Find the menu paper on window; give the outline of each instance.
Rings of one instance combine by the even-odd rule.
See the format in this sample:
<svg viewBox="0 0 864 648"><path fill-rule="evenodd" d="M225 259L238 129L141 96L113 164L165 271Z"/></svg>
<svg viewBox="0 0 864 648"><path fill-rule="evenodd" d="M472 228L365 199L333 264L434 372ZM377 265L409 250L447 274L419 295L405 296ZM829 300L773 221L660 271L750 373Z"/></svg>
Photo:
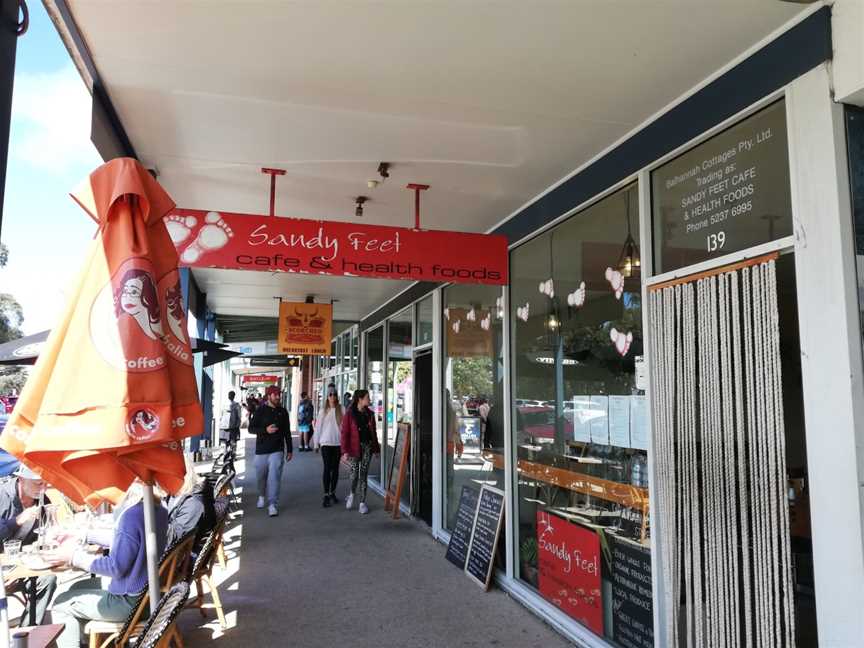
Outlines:
<svg viewBox="0 0 864 648"><path fill-rule="evenodd" d="M574 396L573 400L574 408L573 423L574 437L574 441L586 443L590 442L590 422L591 406L589 396Z"/></svg>
<svg viewBox="0 0 864 648"><path fill-rule="evenodd" d="M648 416L648 405L646 396L642 395L635 395L630 398L630 429L631 447L635 449L648 450L649 423Z"/></svg>
<svg viewBox="0 0 864 648"><path fill-rule="evenodd" d="M608 415L609 403L609 396L590 396L590 442L598 444L609 445L609 419Z"/></svg>
<svg viewBox="0 0 864 648"><path fill-rule="evenodd" d="M541 595L570 616L602 637L604 629L601 575L600 540L596 532L575 524L542 510L537 510L538 584Z"/></svg>
<svg viewBox="0 0 864 648"><path fill-rule="evenodd" d="M609 429L610 445L626 448L631 448L630 421L630 396L613 395L609 397Z"/></svg>

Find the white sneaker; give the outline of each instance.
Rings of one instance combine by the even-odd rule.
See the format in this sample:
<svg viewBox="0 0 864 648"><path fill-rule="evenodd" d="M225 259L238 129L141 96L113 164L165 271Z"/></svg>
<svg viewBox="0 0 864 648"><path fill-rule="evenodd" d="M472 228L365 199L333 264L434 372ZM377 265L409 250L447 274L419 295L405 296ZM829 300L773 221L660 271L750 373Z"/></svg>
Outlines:
<svg viewBox="0 0 864 648"><path fill-rule="evenodd" d="M354 495L349 493L349 494L346 499L346 509L350 510L352 508L354 499Z"/></svg>
<svg viewBox="0 0 864 648"><path fill-rule="evenodd" d="M257 508L262 510L265 506L265 499L263 496L259 496L257 500Z"/></svg>
<svg viewBox="0 0 864 648"><path fill-rule="evenodd" d="M368 514L369 510L368 507L365 502L361 502L359 506L359 510L360 514L364 514L362 515Z"/></svg>
<svg viewBox="0 0 864 648"><path fill-rule="evenodd" d="M271 504L268 508L268 514L270 517L274 517L278 515L278 511L276 507L276 506Z"/></svg>

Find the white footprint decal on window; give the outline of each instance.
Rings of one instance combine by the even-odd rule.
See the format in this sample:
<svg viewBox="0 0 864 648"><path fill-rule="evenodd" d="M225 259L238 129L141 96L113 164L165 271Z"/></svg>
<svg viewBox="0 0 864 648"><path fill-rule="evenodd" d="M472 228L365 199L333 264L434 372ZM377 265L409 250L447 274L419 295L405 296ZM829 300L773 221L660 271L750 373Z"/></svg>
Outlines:
<svg viewBox="0 0 864 648"><path fill-rule="evenodd" d="M207 252L220 249L226 245L234 233L217 212L208 212L205 218L205 224L200 230L195 240L181 255L181 260L186 263L195 263Z"/></svg>
<svg viewBox="0 0 864 648"><path fill-rule="evenodd" d="M568 306L579 308L584 305L586 296L586 285L584 281L582 281L578 289L567 296L567 300Z"/></svg>
<svg viewBox="0 0 864 648"><path fill-rule="evenodd" d="M517 307L516 313L518 318L524 322L528 321L530 314L530 303L526 303L523 307Z"/></svg>
<svg viewBox="0 0 864 648"><path fill-rule="evenodd" d="M621 332L614 328L612 328L610 332L610 337L617 351L622 357L626 356L633 340L633 336L632 332L625 333Z"/></svg>
<svg viewBox="0 0 864 648"><path fill-rule="evenodd" d="M461 322L462 321L458 320L452 325L453 332L457 334L460 332L461 326Z"/></svg>
<svg viewBox="0 0 864 648"><path fill-rule="evenodd" d="M610 284L614 292L616 299L620 299L623 293L624 283L624 276L618 271L608 266L605 272L605 278Z"/></svg>
<svg viewBox="0 0 864 648"><path fill-rule="evenodd" d="M187 240L192 233L198 222L196 218L192 216L185 217L177 215L168 215L165 219L167 229L170 237L175 246Z"/></svg>
<svg viewBox="0 0 864 648"><path fill-rule="evenodd" d="M482 319L480 323L481 327L484 331L489 331L491 327L491 311L486 316L486 317Z"/></svg>
<svg viewBox="0 0 864 648"><path fill-rule="evenodd" d="M551 298L554 298L554 282L552 278L540 283L538 289L541 294L544 294Z"/></svg>

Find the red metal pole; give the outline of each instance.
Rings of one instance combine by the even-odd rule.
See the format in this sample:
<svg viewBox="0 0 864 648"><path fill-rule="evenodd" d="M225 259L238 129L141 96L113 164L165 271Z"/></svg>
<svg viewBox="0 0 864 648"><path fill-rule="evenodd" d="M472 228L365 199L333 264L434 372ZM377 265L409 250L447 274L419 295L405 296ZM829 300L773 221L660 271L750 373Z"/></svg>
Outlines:
<svg viewBox="0 0 864 648"><path fill-rule="evenodd" d="M414 190L415 194L415 229L420 230L420 192L429 189L429 185L411 183L406 186L406 188Z"/></svg>
<svg viewBox="0 0 864 648"><path fill-rule="evenodd" d="M279 175L285 175L286 173L285 169L265 168L262 168L260 172L271 175L270 192L270 217L275 216L275 198L276 176Z"/></svg>

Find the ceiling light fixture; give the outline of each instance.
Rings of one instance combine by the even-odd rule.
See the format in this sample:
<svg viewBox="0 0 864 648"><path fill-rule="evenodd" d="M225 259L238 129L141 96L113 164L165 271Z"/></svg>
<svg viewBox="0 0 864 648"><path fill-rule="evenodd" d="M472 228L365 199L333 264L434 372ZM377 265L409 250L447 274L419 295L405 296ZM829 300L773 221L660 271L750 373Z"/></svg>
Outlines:
<svg viewBox="0 0 864 648"><path fill-rule="evenodd" d="M368 201L368 198L364 196L358 196L355 200L356 207L355 211L355 215L359 218L363 216L363 204Z"/></svg>
<svg viewBox="0 0 864 648"><path fill-rule="evenodd" d="M389 171L390 167L390 163L385 162L381 162L379 165L377 170L383 181L390 177Z"/></svg>

